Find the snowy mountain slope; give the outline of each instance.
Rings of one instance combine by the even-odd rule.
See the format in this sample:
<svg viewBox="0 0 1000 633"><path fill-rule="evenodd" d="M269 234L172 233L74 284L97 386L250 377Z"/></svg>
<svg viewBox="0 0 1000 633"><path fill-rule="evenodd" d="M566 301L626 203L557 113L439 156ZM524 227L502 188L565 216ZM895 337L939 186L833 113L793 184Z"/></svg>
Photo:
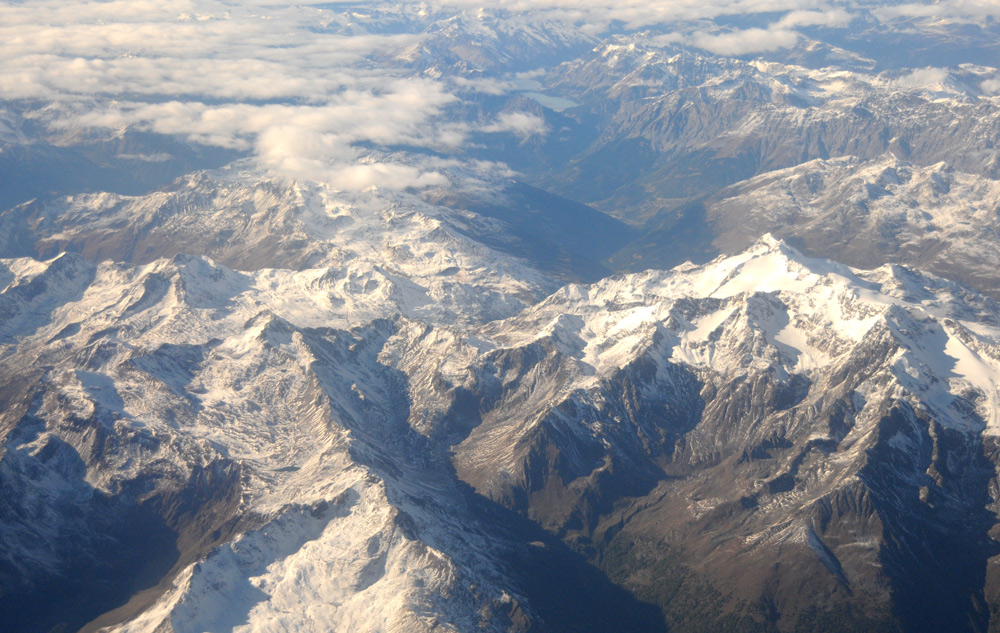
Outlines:
<svg viewBox="0 0 1000 633"><path fill-rule="evenodd" d="M982 458L982 446L995 444L999 371L997 305L962 287L895 266L864 272L805 257L781 243L766 239L741 255L698 266L612 278L591 286L569 286L515 318L489 324L470 342L482 354L452 393L479 403L473 427L459 436L454 458L458 474L484 494L532 518L585 549L596 547L611 577L666 608L669 621L685 626L710 613L683 614L699 584L711 586L724 613L711 616L716 626L742 626L774 617L756 607L762 595L774 601L782 626L805 626L817 613L802 609L848 609L857 624L932 622L945 627L957 617L984 623L983 585L934 561L945 551L982 570L993 550L987 535L991 515L981 509L993 467ZM949 607L922 603L915 596L941 589L936 580L943 573L954 579ZM658 593L655 584L699 561L678 593ZM680 567L663 568L653 550L668 546ZM460 361L445 361L445 366L469 363L470 347L448 345ZM775 556L799 567L798 573L770 569Z"/></svg>
<svg viewBox="0 0 1000 633"><path fill-rule="evenodd" d="M697 266L611 277L589 286L569 285L516 315L486 323L431 311L385 320L383 305L331 304L336 291L317 291L315 270L235 272L205 259L185 256L134 266L65 254L51 261L4 260L3 331L4 396L2 474L6 489L22 492L3 501L3 571L8 595L27 597L19 616L26 627L61 621L127 631L298 628L393 626L403 630L548 630L586 621L598 631L608 621L552 611L551 594L530 579L531 570L559 570L585 556L637 596L664 608L668 623L683 630L695 618L738 628L760 621L800 628L830 610L847 609L857 623L987 621L981 606L994 586L975 577L993 555L988 492L1000 405L1000 307L963 286L894 265L866 272L805 256L769 237L742 254ZM610 618L627 617L632 598L612 593L606 577L577 575L575 587ZM685 611L699 587L709 587L723 612ZM129 543L136 538L158 544L155 559L129 559ZM921 600L941 577L949 577L947 602ZM795 573L772 569L774 557L794 562ZM116 569L117 584L97 583L103 569ZM544 527L580 552L570 551L531 524ZM671 593L660 586L671 573L682 581ZM654 542L673 553L649 558ZM765 596L781 616L760 610Z"/></svg>
<svg viewBox="0 0 1000 633"><path fill-rule="evenodd" d="M236 164L221 171L195 173L162 190L141 196L86 194L26 204L0 213L0 245L7 254L47 258L68 249L92 260L130 261L141 264L180 253L199 253L242 271L269 268L316 271L312 285L336 287L336 303L382 302L381 313L445 310L452 319L492 319L510 314L557 287L557 279L594 279L608 271L599 263L632 237L625 225L594 210L515 183L503 177L458 165L447 168L448 184L419 193L370 190L358 193L339 191L328 185L292 182L259 174L246 164ZM568 221L575 227L564 231L557 226Z"/></svg>
<svg viewBox="0 0 1000 633"><path fill-rule="evenodd" d="M121 630L258 630L277 625L314 630L343 626L358 630L547 630L583 617L555 609L554 623L539 618L527 603L538 591L525 577L549 566L571 564L572 554L529 548L512 519L487 522L451 469L446 448L410 430L410 387L404 375L380 360L389 339L418 331L405 320L378 320L378 310L323 305L329 298L304 282L316 273L269 270L241 274L200 258L181 256L136 267L108 262L98 265L66 253L48 263L4 260L9 283L1 295L5 342L0 363L19 370L4 375L4 450L0 465L5 489L22 492L3 505L5 596L23 597L19 611L4 601L3 613L25 629L65 622L76 628L107 611L86 630L140 616ZM599 574L588 571L570 584L582 592L604 592L593 600L606 618L627 618L628 597L603 588ZM128 559L133 540L157 542L155 561ZM339 329L350 315L364 323L350 330ZM104 575L120 579L116 584L96 581Z"/></svg>
<svg viewBox="0 0 1000 633"><path fill-rule="evenodd" d="M997 159L990 140L996 138L997 110L991 87L997 78L997 69L966 64L957 68L873 71L835 65L817 69L758 59L745 60L709 55L647 32L604 41L591 55L567 62L551 71L546 81L559 93L579 103L600 120L601 136L566 169L548 175L557 178L558 191L640 225L665 207L669 211L732 184L775 169L791 167L810 160L850 156L869 161L901 147L906 153L899 156L923 167L946 161L960 171L995 179Z"/></svg>
<svg viewBox="0 0 1000 633"><path fill-rule="evenodd" d="M17 207L4 213L0 225L6 250L45 255L69 248L95 260L108 259L141 263L182 252L203 253L229 265L248 270L277 267L298 270L301 300L325 312L335 307L349 323L363 323L377 315L441 313L432 319L481 319L509 315L555 285L546 276L471 239L465 234L496 235L495 242L513 241L504 237L504 226L483 217L433 206L411 195L350 195L322 187L263 180L247 186L237 174L198 174L177 183L174 189L133 198L106 194L75 196L49 204ZM268 273L261 273L259 283L266 286ZM318 292L326 294L326 299L309 298ZM290 274L277 271L269 274L279 276Z"/></svg>
<svg viewBox="0 0 1000 633"><path fill-rule="evenodd" d="M477 8L472 10L464 10L452 15L434 16L423 30L424 35L418 43L396 54L395 61L434 75L462 76L501 71L532 71L543 65L555 63L569 55L585 51L596 43L596 38L559 21L542 19L530 14Z"/></svg>
<svg viewBox="0 0 1000 633"><path fill-rule="evenodd" d="M151 630L164 625L175 631L231 629L242 608L249 623L293 618L287 626L313 627L331 622L363 630L383 621L402 630L434 630L433 622L451 611L462 631L485 623L498 628L491 611L512 613L518 602L483 574L502 574L496 560L480 561L477 580L469 580L472 568L457 569L447 554L426 546L415 534L426 528L475 542L475 533L446 526L463 516L453 501L430 521L435 488L433 470L414 476L423 505L409 515L387 501L385 485L375 473L359 465L350 451L387 450L400 438L366 429L383 417L392 425L394 400L377 368L350 356L365 336L327 330L305 334L264 308L238 298L239 275L198 260L185 263L160 262L131 272L115 265L100 266L80 301L55 312L52 323L35 332L4 360L29 372L40 363L56 363L33 389L36 403L22 419L10 418L4 462L7 482L22 491L38 489L42 506L58 513L67 499L46 481L60 475L68 484L147 508L189 479L205 458L241 466L234 497L213 522L211 506L190 508L194 516L165 516L179 551L172 562L178 575L164 597L127 630ZM197 563L207 550L186 551L185 540L219 541L216 524L240 522L243 534ZM56 533L36 535L58 574L68 562L59 558L64 527L55 522ZM45 449L56 445L79 465L69 472L56 468ZM483 544L462 548L463 557L483 558L490 550ZM21 539L11 539L4 560L16 561L22 552ZM150 299L150 280L168 279L167 291ZM210 492L215 483L198 482ZM379 337L377 324L367 334Z"/></svg>
<svg viewBox="0 0 1000 633"><path fill-rule="evenodd" d="M789 227L778 230L814 252L825 252L839 261L871 268L885 261L913 264L995 295L997 224L996 210L1000 203L1000 190L995 180L985 179L953 169L946 162L922 168L892 155L863 163L853 159L817 161L754 180L721 195L725 198L705 212L716 226L732 226L737 221L754 225L760 212L772 219L763 223L773 227ZM834 237L848 226L858 237L848 242ZM720 243L735 245L732 237L718 237Z"/></svg>
<svg viewBox="0 0 1000 633"><path fill-rule="evenodd" d="M714 376L728 382L761 372L794 391L813 384L854 355L867 336L901 336L899 358L888 358L894 378L911 386L940 382L918 372L929 372L943 380L936 398L945 404L936 414L943 425L952 415L947 408L954 397L977 393L978 415L968 419L958 414L951 426L977 429L994 428L996 359L991 355L995 345L996 306L957 286L916 277L902 268L885 268L865 273L804 258L780 242L765 241L741 256L721 260L703 268L682 268L670 273L651 272L605 280L591 287L569 286L515 318L490 324L485 329L490 363L477 371L495 371L494 379L511 391L500 398L494 430L485 420L473 434L496 432L509 419L544 422L545 411L561 408L563 399L583 398L587 406L602 407L602 386L637 365L668 383L682 366L697 376ZM930 350L904 353L905 349L923 350L931 343L910 341L910 328L928 329L922 322L948 322L927 332L936 338ZM495 358L510 357L514 351L529 361L516 369L501 370ZM586 433L598 444L606 431L596 420ZM469 453L479 454L486 442L470 437ZM511 417L511 403L523 404L530 409ZM499 438L495 445L509 448L513 442ZM491 475L499 482L506 477L502 472ZM496 460L482 461L495 469Z"/></svg>
<svg viewBox="0 0 1000 633"><path fill-rule="evenodd" d="M0 622L14 631L666 631L986 631L997 628L1000 599L998 512L1000 325L996 295L997 126L996 11L986 3L834 5L759 13L753 2L710 5L649 3L515 3L492 9L436 4L240 5L199 1L158 7L69 3L54 14L35 5L4 5L0 118Z"/></svg>
<svg viewBox="0 0 1000 633"><path fill-rule="evenodd" d="M891 154L867 161L852 157L810 161L796 167L770 172L725 189L704 203L699 215L703 222L702 247L707 251L735 252L749 245L757 234L770 231L808 250L856 266L873 268L888 262L918 266L949 278L959 280L996 297L996 271L998 263L996 210L1000 201L997 181L962 172L945 163L923 167ZM652 263L671 229L650 233L628 248L628 252L646 252Z"/></svg>

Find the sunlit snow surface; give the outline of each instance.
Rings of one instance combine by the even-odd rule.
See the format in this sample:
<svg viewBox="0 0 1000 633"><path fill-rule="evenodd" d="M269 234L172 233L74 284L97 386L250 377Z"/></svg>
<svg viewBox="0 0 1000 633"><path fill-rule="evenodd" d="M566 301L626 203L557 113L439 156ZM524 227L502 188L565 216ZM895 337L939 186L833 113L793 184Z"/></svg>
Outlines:
<svg viewBox="0 0 1000 633"><path fill-rule="evenodd" d="M818 377L878 335L899 341L879 388L914 394L947 426L983 425L1000 433L998 306L954 284L892 265L866 272L807 257L767 236L745 252L703 265L611 277L591 285L568 285L523 312L512 298L507 318L486 322L473 302L462 319L431 313L443 324L423 324L408 292L386 292L368 303L326 281L324 270L237 272L202 258L182 256L138 266L107 263L95 266L71 254L45 262L1 260L6 289L0 295L4 361L30 367L72 353L77 357L46 377L49 394L38 415L104 416L115 428L168 440L157 452L130 451L88 473L89 484L106 491L175 450L214 452L247 467L242 512L259 517L258 525L182 572L155 606L117 631L151 631L168 619L175 631L230 630L279 631L332 625L333 630L433 630L437 626L502 628L503 619L481 614L503 612L517 594L491 556L491 544L467 528L476 521L453 501L459 497L447 468L421 457L420 436L434 432L436 375L462 384L486 355L545 339L570 361L559 379L532 396L543 409L577 392L584 394L642 355L652 355L662 370L670 363L734 378L753 370ZM460 448L459 469L487 460L491 468L511 467L514 427L486 426L470 452ZM953 394L968 396L971 388L981 424L949 407ZM407 405L398 399L402 375L419 399ZM388 454L410 456L388 468L379 466ZM344 305L357 305L357 316L345 319ZM373 242L354 242L355 250L372 248ZM586 433L604 434L598 421ZM461 553L458 562L438 548ZM501 276L496 293L508 292Z"/></svg>
<svg viewBox="0 0 1000 633"><path fill-rule="evenodd" d="M817 479L857 476L842 464L859 461L883 403L903 400L949 428L1000 435L1000 311L993 301L959 285L894 264L864 271L805 256L764 231L789 226L784 236L809 238L844 223L861 235L889 235L901 259L991 290L1000 256L996 238L996 151L968 141L995 137L1000 72L977 64L882 70L873 59L809 39L810 27L850 30L851 19L933 33L950 24L994 20L1000 13L986 3L904 4L887 8L807 3L799 10L757 14L758 26L734 26L760 3L614 2L505 2L494 12L465 2L359 6L174 0L158 3L37 1L0 4L0 152L23 151L43 173L16 174L36 181L0 223L0 248L43 255L0 259L0 361L38 397L8 407L28 429L0 448L18 495L43 511L140 484L140 501L225 462L238 474L234 532L168 580L149 608L109 633L302 631L508 631L514 618L538 621L509 568L506 544L465 504L470 487L516 477L524 439L546 422L607 451L580 478L601 475L625 425L599 415L608 384L638 365L653 378L640 386L661 409L677 375L718 383L769 373L778 382L808 384L800 407L816 405L835 374L863 363L868 375L844 399L857 404L856 421L836 450L815 458ZM501 220L433 202L456 192L492 197L519 175L501 161L523 159L549 177L605 151L604 139L646 142L652 153L698 150L741 156L748 138L789 163L716 192L707 209L715 252L740 253L707 263L610 277L590 285L569 285L494 246L513 239ZM62 190L66 164L154 171L184 144L243 157L217 171L195 171L156 191L135 196ZM48 544L63 526L37 519L0 525L0 539L16 544L15 573L60 567ZM856 139L837 122L882 117L917 143L912 157L899 138ZM747 544L788 536L830 564L821 537L798 520L746 538ZM60 441L84 464L71 485L46 466L36 480L22 464L40 464ZM676 201L674 192L631 209L607 208L637 224ZM463 414L457 397L495 387L510 398ZM761 509L803 501L795 490L763 499ZM793 133L827 129L809 155ZM691 512L709 512L715 501L701 498ZM660 182L625 182L652 193ZM556 167L538 158L554 147ZM830 440L818 425L806 437ZM198 155L197 168L220 166ZM110 188L88 180L87 192Z"/></svg>
<svg viewBox="0 0 1000 633"><path fill-rule="evenodd" d="M581 372L595 381L626 365L659 336L666 340L669 360L734 376L752 367L810 375L826 370L864 341L875 326L889 328L904 346L895 362L898 380L924 392L934 376L947 379L948 390L957 395L970 386L980 391L979 412L993 432L1000 432L998 385L1000 355L996 352L1000 335L997 306L958 285L892 265L865 272L827 261L807 257L768 235L747 251L700 267L688 265L666 272L653 271L609 278L590 286L569 286L517 317L485 327L499 345L516 346L540 337L553 337L568 355L581 359ZM746 332L760 337L758 350L730 346L743 340Z"/></svg>

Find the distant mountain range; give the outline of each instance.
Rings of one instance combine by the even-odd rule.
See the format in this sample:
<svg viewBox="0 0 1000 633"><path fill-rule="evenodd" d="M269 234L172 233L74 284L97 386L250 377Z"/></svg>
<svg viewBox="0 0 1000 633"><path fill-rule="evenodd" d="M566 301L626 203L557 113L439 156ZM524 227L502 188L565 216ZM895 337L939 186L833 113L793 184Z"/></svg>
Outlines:
<svg viewBox="0 0 1000 633"><path fill-rule="evenodd" d="M87 2L67 6L53 27L17 3L0 6L0 19L29 34L0 48L27 97L0 71L0 627L13 632L201 633L206 631L649 632L994 631L1000 621L1000 444L1000 71L996 67L1000 11L961 3L809 6L795 11L756 10L745 3L697 9L678 3L542 3L493 9L437 4L236 5L202 0L164 18L148 7L114 16ZM192 41L191 57L160 54L174 28ZM189 67L227 70L216 91ZM76 63L72 91L55 72ZM64 29L61 41L38 39L45 28ZM32 41L56 51L39 63Z"/></svg>

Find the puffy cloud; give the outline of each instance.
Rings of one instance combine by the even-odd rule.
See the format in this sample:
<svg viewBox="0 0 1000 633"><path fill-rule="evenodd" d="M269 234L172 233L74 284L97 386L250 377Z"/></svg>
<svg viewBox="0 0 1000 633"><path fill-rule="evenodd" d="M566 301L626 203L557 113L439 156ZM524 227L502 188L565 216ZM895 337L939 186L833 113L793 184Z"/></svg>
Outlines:
<svg viewBox="0 0 1000 633"><path fill-rule="evenodd" d="M853 18L852 14L843 9L832 9L823 11L813 11L799 10L789 12L774 24L771 28L786 29L812 26L839 27L846 27Z"/></svg>
<svg viewBox="0 0 1000 633"><path fill-rule="evenodd" d="M461 146L472 132L525 135L546 133L543 120L525 113L505 113L493 122L448 121L447 111L472 92L494 95L522 89L516 79L407 77L395 56L420 44L431 17L447 15L447 9L480 8L482 0L435 0L388 5L361 2L354 7L315 0L34 0L0 0L0 100L57 104L33 116L61 130L83 127L134 128L179 136L201 143L253 152L263 164L280 173L303 178L332 178L352 187L390 182L419 187L439 182L442 170L408 165L378 167L362 162L370 149L412 146L448 151ZM855 5L835 0L619 0L496 0L491 7L530 12L533 18L563 21L584 32L599 33L613 23L634 28L746 14L777 14L772 27L720 32L699 21L698 31L660 36L665 41L682 41L720 55L747 55L795 45L800 36L792 29L809 26L845 26ZM992 0L946 0L932 6L936 15L948 11L980 15L1000 13ZM883 9L903 16L928 10L917 4ZM392 29L370 28L381 20L391 22Z"/></svg>
<svg viewBox="0 0 1000 633"><path fill-rule="evenodd" d="M915 70L896 79L892 82L897 88L908 91L917 90L934 90L946 83L949 78L949 73L946 69L940 68L926 68Z"/></svg>
<svg viewBox="0 0 1000 633"><path fill-rule="evenodd" d="M0 6L0 61L0 94L7 98L67 98L73 95L131 95L198 96L202 98L256 100L292 99L319 101L347 86L376 85L383 79L378 74L353 68L369 55L410 45L419 39L419 35L341 35L316 31L316 16L304 11L283 10L273 15L262 15L209 2L202 3L207 13L197 13L189 2L168 2L142 13L145 3L71 2L56 8L42 1L31 5ZM114 10L120 3L130 6L118 16Z"/></svg>
<svg viewBox="0 0 1000 633"><path fill-rule="evenodd" d="M119 128L129 126L158 133L184 136L193 142L237 149L253 150L263 164L282 174L300 178L321 179L337 165L356 160L363 152L354 146L360 142L384 145L447 146L469 131L445 128L441 134L432 123L443 107L456 99L434 81L397 80L378 93L353 90L346 91L319 105L231 103L211 104L198 101L171 101L160 103L131 102L93 108L76 115L65 115L52 124L64 128L87 127Z"/></svg>
<svg viewBox="0 0 1000 633"><path fill-rule="evenodd" d="M984 94L996 96L996 95L1000 95L1000 79L990 79L983 81L980 85L980 89Z"/></svg>
<svg viewBox="0 0 1000 633"><path fill-rule="evenodd" d="M360 191L370 187L402 189L409 188L423 188L450 184L449 178L441 172L423 170L415 166L380 162L361 162L339 167L330 172L325 179L335 187L344 190Z"/></svg>
<svg viewBox="0 0 1000 633"><path fill-rule="evenodd" d="M686 39L685 35L681 33L668 33L666 34L657 35L650 38L650 44L657 47L665 47L674 44L683 43Z"/></svg>
<svg viewBox="0 0 1000 633"><path fill-rule="evenodd" d="M368 146L414 146L447 149L460 145L477 126L470 123L445 123L440 120L445 108L458 100L452 89L501 93L508 88L500 82L470 81L460 86L428 78L412 78L377 61L420 41L420 33L383 35L341 28L336 13L297 3L229 3L212 0L120 1L105 2L39 0L30 4L0 3L0 99L58 103L36 115L58 131L85 128L136 129L181 136L193 142L253 152L264 166L294 178L327 179L351 188L373 185L428 186L440 183L440 172L421 173L415 166L361 164ZM506 116L477 127L485 132L536 133L540 128L531 117Z"/></svg>
<svg viewBox="0 0 1000 633"><path fill-rule="evenodd" d="M535 135L542 135L546 133L546 126L544 121L539 117L531 114L519 112L508 112L500 115L496 122L481 127L478 131L489 133L495 133L510 132L523 137Z"/></svg>
<svg viewBox="0 0 1000 633"><path fill-rule="evenodd" d="M690 44L716 54L726 56L737 56L772 51L793 46L797 43L800 36L796 32L784 29L767 29L753 28L744 30L738 30L719 34L700 32L694 33L689 39Z"/></svg>

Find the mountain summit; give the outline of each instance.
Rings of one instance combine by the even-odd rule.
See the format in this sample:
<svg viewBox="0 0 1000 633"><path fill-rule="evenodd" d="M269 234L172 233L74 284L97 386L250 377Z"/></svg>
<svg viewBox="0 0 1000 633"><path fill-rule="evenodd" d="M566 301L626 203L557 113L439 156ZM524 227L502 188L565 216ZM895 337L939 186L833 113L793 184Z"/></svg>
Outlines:
<svg viewBox="0 0 1000 633"><path fill-rule="evenodd" d="M704 617L723 627L768 621L771 604L780 626L802 627L835 611L860 626L987 617L980 607L991 584L966 582L991 573L989 495L1000 370L1000 312L996 303L960 285L895 265L865 272L804 255L768 235L742 253L697 266L614 276L589 285L569 285L505 319L461 324L442 313L361 316L348 328L336 306L319 307L319 272L236 272L202 258L181 256L140 266L89 262L71 253L52 260L3 259L4 367L6 441L0 468L4 489L20 491L4 499L2 568L28 606L4 614L27 625L89 612L96 625L136 616L115 631L258 629L271 622L304 629L338 622L355 630L375 630L381 620L406 630L434 630L433 621L500 631L584 625L578 616L559 610L523 570L592 564L601 569L574 581L605 613L588 631L620 618L647 618L611 581L664 608L671 627L683 630ZM135 542L147 542L159 552L153 560L132 558ZM945 577L949 601L925 601ZM696 595L709 591L713 611Z"/></svg>

